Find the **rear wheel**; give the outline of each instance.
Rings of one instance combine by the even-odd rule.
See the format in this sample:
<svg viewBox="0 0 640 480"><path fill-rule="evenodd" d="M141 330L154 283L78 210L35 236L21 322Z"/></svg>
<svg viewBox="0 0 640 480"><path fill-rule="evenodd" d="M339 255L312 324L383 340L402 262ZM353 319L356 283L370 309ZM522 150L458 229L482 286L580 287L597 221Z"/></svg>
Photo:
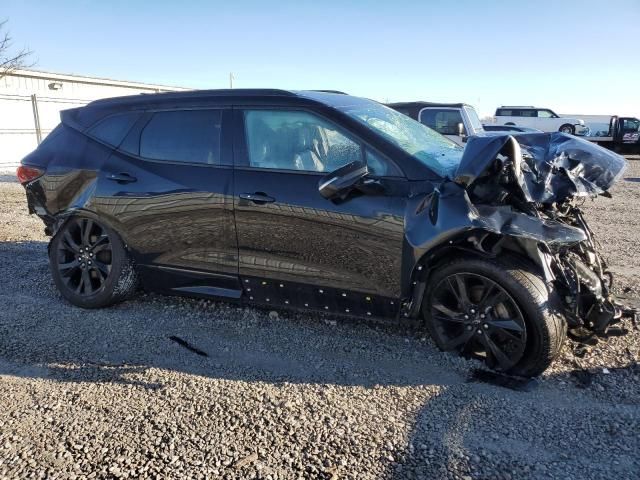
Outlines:
<svg viewBox="0 0 640 480"><path fill-rule="evenodd" d="M51 271L56 285L63 296L72 304L85 308L98 308L110 305L126 299L135 291L137 284L137 276L131 260L120 237L111 229L94 219L86 217L75 217L67 220L51 241L49 253Z"/></svg>
<svg viewBox="0 0 640 480"><path fill-rule="evenodd" d="M455 351L484 360L489 367L506 373L524 376L534 376L543 372L558 354L564 342L566 331L565 320L554 313L550 305L549 294L543 280L537 275L519 265L482 259L453 260L436 271L430 280L423 305L423 311L429 332L439 348L446 351Z"/></svg>
<svg viewBox="0 0 640 480"><path fill-rule="evenodd" d="M573 125L569 124L565 124L560 127L559 132L570 134L572 135L575 134L575 128Z"/></svg>

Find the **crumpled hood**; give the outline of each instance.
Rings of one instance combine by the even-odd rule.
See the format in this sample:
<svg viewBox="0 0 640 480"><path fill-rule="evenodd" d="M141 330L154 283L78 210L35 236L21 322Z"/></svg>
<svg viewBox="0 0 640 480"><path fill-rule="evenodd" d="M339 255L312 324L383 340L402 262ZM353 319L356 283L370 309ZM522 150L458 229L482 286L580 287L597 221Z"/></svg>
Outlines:
<svg viewBox="0 0 640 480"><path fill-rule="evenodd" d="M495 163L498 154L507 155L512 158L515 177L527 201L541 203L562 202L572 197L592 197L606 192L623 174L627 164L623 157L591 142L570 135L559 133L539 133L483 137L479 136L470 137L453 180L468 189L478 178L486 175Z"/></svg>

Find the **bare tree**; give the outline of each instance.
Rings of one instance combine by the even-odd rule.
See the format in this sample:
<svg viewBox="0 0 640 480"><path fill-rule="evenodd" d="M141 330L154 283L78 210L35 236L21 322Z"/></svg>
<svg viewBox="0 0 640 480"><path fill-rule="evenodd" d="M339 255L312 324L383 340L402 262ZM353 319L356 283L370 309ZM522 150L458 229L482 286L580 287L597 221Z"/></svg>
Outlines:
<svg viewBox="0 0 640 480"><path fill-rule="evenodd" d="M0 78L19 68L27 68L34 65L32 63L28 63L27 61L32 52L25 48L13 53L10 51L13 45L12 39L9 33L6 29L7 20L0 21Z"/></svg>

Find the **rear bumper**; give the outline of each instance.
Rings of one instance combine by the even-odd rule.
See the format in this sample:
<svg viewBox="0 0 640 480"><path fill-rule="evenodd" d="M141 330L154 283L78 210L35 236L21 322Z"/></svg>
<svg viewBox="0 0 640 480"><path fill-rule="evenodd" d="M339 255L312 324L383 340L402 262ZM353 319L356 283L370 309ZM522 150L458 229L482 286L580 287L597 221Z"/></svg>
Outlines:
<svg viewBox="0 0 640 480"><path fill-rule="evenodd" d="M42 191L42 187L36 179L35 181L22 185L24 186L27 200L27 206L29 214L35 214L42 219L45 225L45 233L50 236L53 231L53 227L55 223L55 218L48 212L44 206L45 205L44 198L44 192Z"/></svg>

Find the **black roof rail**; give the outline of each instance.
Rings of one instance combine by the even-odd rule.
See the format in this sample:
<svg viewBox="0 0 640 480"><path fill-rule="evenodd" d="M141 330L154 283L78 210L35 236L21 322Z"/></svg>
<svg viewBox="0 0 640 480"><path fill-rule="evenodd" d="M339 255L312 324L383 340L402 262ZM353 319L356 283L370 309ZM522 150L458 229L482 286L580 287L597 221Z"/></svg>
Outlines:
<svg viewBox="0 0 640 480"><path fill-rule="evenodd" d="M148 98L151 97L164 100L183 99L213 98L220 97L249 96L279 96L294 97L298 95L290 91L278 89L256 89L220 89L196 90L161 92L144 95ZM134 104L140 100L140 95L130 95L126 96L122 96L95 100L88 105L94 106L106 106L112 104Z"/></svg>

